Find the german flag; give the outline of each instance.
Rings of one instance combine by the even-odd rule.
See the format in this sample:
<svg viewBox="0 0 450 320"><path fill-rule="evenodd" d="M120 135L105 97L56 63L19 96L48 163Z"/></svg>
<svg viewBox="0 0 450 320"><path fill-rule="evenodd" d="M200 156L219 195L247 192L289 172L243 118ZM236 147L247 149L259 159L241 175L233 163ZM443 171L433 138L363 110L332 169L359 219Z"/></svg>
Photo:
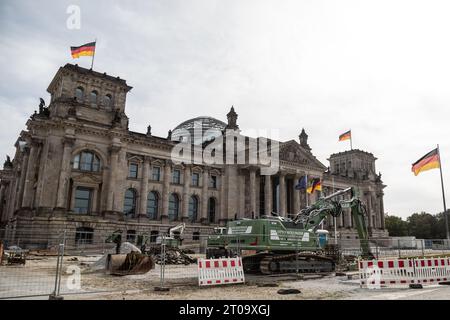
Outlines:
<svg viewBox="0 0 450 320"><path fill-rule="evenodd" d="M71 47L71 54L73 58L78 58L81 56L93 56L95 52L95 48L96 42L91 42L81 46L75 47Z"/></svg>
<svg viewBox="0 0 450 320"><path fill-rule="evenodd" d="M348 131L344 133L339 136L339 141L343 141L351 139L351 130Z"/></svg>
<svg viewBox="0 0 450 320"><path fill-rule="evenodd" d="M312 193L317 190L319 191L323 190L321 188L321 182L320 178L315 178L316 179L312 179L310 186L307 189L307 193L311 194Z"/></svg>
<svg viewBox="0 0 450 320"><path fill-rule="evenodd" d="M438 149L436 148L424 156L414 163L412 165L412 171L415 175L416 176L421 172L440 167L440 161Z"/></svg>

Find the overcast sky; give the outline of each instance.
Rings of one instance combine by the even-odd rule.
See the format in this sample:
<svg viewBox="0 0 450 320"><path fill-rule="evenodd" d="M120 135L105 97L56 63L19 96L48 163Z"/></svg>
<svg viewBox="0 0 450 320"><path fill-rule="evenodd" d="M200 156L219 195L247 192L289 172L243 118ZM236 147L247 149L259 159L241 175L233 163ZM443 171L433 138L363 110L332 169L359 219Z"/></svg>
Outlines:
<svg viewBox="0 0 450 320"><path fill-rule="evenodd" d="M303 126L309 135L309 143L318 159L327 165L329 154L349 149L348 142L338 142L338 135L351 128L353 135L353 147L371 152L378 158L376 166L385 184L385 209L387 213L405 217L414 212L426 211L432 213L443 211L439 170L426 171L415 178L411 171L411 164L440 143L445 181L450 189L450 1L382 1L259 0L101 1L37 1L1 0L0 6L0 68L2 75L0 87L0 157L14 154L13 144L42 97L49 101L46 89L58 68L68 62L90 68L90 57L72 60L69 48L98 39L94 70L123 78L134 88L128 95L126 113L130 118L130 130L145 132L147 125L151 124L155 135L166 136L168 131L184 120L202 115L209 115L224 121L231 105L235 105L240 129L279 129L281 140L297 139ZM81 29L67 29L67 7L73 4L81 8Z"/></svg>

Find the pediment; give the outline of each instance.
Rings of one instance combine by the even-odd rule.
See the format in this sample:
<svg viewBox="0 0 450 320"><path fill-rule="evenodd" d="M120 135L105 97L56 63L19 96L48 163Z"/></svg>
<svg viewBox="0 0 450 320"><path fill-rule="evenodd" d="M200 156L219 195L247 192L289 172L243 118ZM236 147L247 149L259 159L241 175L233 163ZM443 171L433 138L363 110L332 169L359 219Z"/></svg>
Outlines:
<svg viewBox="0 0 450 320"><path fill-rule="evenodd" d="M324 170L327 168L309 151L307 151L303 148L294 140L289 141L281 144L280 147L280 160L300 165L305 166L315 167L320 170Z"/></svg>
<svg viewBox="0 0 450 320"><path fill-rule="evenodd" d="M129 154L127 158L128 162L143 162L143 160L142 156L135 155L131 155Z"/></svg>
<svg viewBox="0 0 450 320"><path fill-rule="evenodd" d="M92 184L98 184L102 182L102 178L99 176L95 174L91 173L80 173L80 174L73 176L72 177L73 180L77 182L87 183Z"/></svg>

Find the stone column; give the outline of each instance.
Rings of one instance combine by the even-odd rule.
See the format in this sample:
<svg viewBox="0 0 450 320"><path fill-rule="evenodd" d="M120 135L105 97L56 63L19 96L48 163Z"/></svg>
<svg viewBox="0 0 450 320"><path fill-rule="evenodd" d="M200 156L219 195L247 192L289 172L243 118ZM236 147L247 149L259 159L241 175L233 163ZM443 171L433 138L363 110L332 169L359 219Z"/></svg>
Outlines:
<svg viewBox="0 0 450 320"><path fill-rule="evenodd" d="M265 175L265 186L264 190L265 204L265 209L264 211L266 215L270 216L272 211L272 190L271 175Z"/></svg>
<svg viewBox="0 0 450 320"><path fill-rule="evenodd" d="M285 173L281 172L280 171L279 182L279 207L280 205L279 212L280 216L286 217L286 188L285 177Z"/></svg>
<svg viewBox="0 0 450 320"><path fill-rule="evenodd" d="M383 193L381 193L380 196L380 202L379 206L380 210L380 228L384 230L385 228L385 223L384 210Z"/></svg>
<svg viewBox="0 0 450 320"><path fill-rule="evenodd" d="M297 174L296 174L294 179L293 186L293 212L292 212L295 216L300 210L300 190L296 190L295 187L297 184L301 176Z"/></svg>
<svg viewBox="0 0 450 320"><path fill-rule="evenodd" d="M350 209L347 209L347 225L348 227L352 227L352 214Z"/></svg>
<svg viewBox="0 0 450 320"><path fill-rule="evenodd" d="M24 192L25 178L27 173L30 151L29 146L25 147L24 153L22 161L20 168L20 175L19 179L15 182L13 191L14 190L15 190L18 182L19 186L12 210L13 212L16 208L20 208L22 206L23 192Z"/></svg>
<svg viewBox="0 0 450 320"><path fill-rule="evenodd" d="M150 158L148 157L144 157L144 161L142 167L142 178L140 192L140 202L138 216L139 219L147 218L147 207L148 189L149 171L150 165L149 167Z"/></svg>
<svg viewBox="0 0 450 320"><path fill-rule="evenodd" d="M118 172L118 157L120 149L120 147L113 144L110 148L110 161L109 176L107 190L107 208L106 206L107 211L111 212L115 210L117 199L114 199L118 196L114 194L114 192L116 183L116 179L115 178Z"/></svg>
<svg viewBox="0 0 450 320"><path fill-rule="evenodd" d="M171 161L166 159L164 169L163 183L162 204L161 221L164 223L168 223L169 199L169 190L171 178Z"/></svg>
<svg viewBox="0 0 450 320"><path fill-rule="evenodd" d="M33 194L33 188L35 177L35 171L37 158L39 150L39 143L36 141L32 141L31 145L30 154L28 161L28 164L26 172L24 188L23 192L22 207L31 208L32 204Z"/></svg>
<svg viewBox="0 0 450 320"><path fill-rule="evenodd" d="M189 219L188 215L189 209L190 190L191 178L191 166L186 164L184 169L183 194L182 211L181 213L182 217L181 218L182 222L187 222Z"/></svg>
<svg viewBox="0 0 450 320"><path fill-rule="evenodd" d="M61 163L61 169L59 179L57 195L57 201L56 208L66 210L68 209L67 205L68 203L67 199L68 191L70 168L72 150L74 143L75 139L73 138L65 137L62 142L63 146L63 153Z"/></svg>
<svg viewBox="0 0 450 320"><path fill-rule="evenodd" d="M256 168L252 167L249 170L250 190L250 217L252 217L252 215L256 216Z"/></svg>
<svg viewBox="0 0 450 320"><path fill-rule="evenodd" d="M226 177L224 173L224 171L223 170L220 179L220 192L219 205L216 204L216 220L221 226L225 225L228 220L228 218L226 215L227 210L226 207Z"/></svg>
<svg viewBox="0 0 450 320"><path fill-rule="evenodd" d="M4 216L6 216L4 208L4 201L6 186L5 187L5 182L2 182L0 186L0 222L5 221Z"/></svg>
<svg viewBox="0 0 450 320"><path fill-rule="evenodd" d="M19 179L17 178L13 178L8 189L8 194L7 196L9 200L7 203L7 218L8 220L13 217L15 208L16 208L16 202L18 195L17 191L16 193L18 182L19 184ZM17 171L14 173L16 173L18 177Z"/></svg>
<svg viewBox="0 0 450 320"><path fill-rule="evenodd" d="M208 223L207 212L208 195L209 177L209 172L208 168L204 168L204 170L202 176L202 196L201 203L202 201L201 208L201 223L206 224Z"/></svg>

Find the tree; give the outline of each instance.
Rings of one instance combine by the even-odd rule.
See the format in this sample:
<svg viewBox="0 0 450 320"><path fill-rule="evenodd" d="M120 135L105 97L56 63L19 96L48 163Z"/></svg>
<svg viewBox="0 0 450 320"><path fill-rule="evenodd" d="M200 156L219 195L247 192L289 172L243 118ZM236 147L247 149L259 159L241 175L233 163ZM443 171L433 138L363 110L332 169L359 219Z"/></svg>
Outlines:
<svg viewBox="0 0 450 320"><path fill-rule="evenodd" d="M388 231L390 236L407 236L408 234L408 223L401 218L396 216L386 215L385 218L385 227L386 227Z"/></svg>
<svg viewBox="0 0 450 320"><path fill-rule="evenodd" d="M408 232L410 236L414 236L419 239L436 239L438 235L436 234L438 223L437 217L425 212L415 213L407 218L408 226Z"/></svg>
<svg viewBox="0 0 450 320"><path fill-rule="evenodd" d="M434 230L435 236L436 234L436 239L446 239L447 235L446 234L446 228L445 226L446 220L443 212L436 214L436 224ZM447 210L447 214L448 214L450 210Z"/></svg>

